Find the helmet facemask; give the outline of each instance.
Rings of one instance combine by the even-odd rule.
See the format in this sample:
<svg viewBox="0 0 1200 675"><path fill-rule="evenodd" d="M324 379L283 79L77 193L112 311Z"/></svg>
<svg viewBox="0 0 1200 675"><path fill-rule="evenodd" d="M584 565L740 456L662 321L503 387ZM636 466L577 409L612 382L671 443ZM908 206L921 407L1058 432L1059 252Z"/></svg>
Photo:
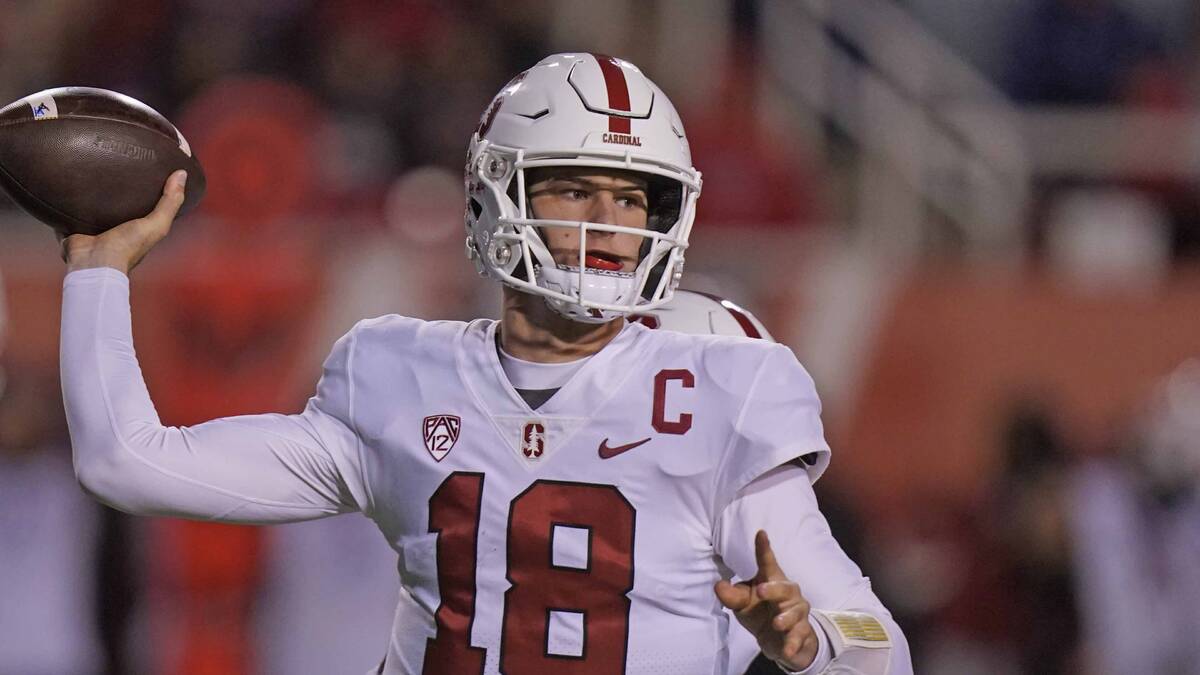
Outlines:
<svg viewBox="0 0 1200 675"><path fill-rule="evenodd" d="M677 169L641 159L629 152L585 151L562 155L531 155L522 150L504 148L482 141L468 166L468 255L474 259L480 272L521 291L545 297L548 305L567 318L586 323L604 323L633 312L654 309L669 301L681 274L699 187L698 176L683 174ZM643 229L612 224L536 218L532 212L528 192L529 170L550 167L612 169L635 172L647 180L647 227ZM584 264L591 232L635 235L642 238L637 266L630 272L595 269ZM579 231L579 265L556 263L541 233L545 228L571 228ZM475 227L482 222L495 223L491 228Z"/></svg>
<svg viewBox="0 0 1200 675"><path fill-rule="evenodd" d="M467 252L480 273L526 293L543 296L553 309L572 320L594 323L606 322L634 312L654 309L668 301L679 282L702 176L692 165L689 147L680 117L665 94L633 64L604 54L564 53L549 56L509 81L487 108L472 139L465 168ZM529 207L528 171L552 167L630 172L647 180L647 228L536 218ZM586 261L588 251L613 253L601 245L591 248L600 232L605 237L635 235L641 238L639 262L631 272L608 272L598 260ZM578 232L579 265L560 265L554 260L542 234L569 227Z"/></svg>

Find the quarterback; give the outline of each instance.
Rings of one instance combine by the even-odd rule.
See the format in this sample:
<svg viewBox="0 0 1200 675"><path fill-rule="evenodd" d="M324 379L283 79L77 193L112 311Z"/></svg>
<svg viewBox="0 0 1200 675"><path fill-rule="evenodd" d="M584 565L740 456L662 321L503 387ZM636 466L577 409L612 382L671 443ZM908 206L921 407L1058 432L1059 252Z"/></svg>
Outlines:
<svg viewBox="0 0 1200 675"><path fill-rule="evenodd" d="M77 476L88 493L127 512L245 523L288 522L359 510L375 521L397 555L402 590L380 674L730 673L730 634L750 637L784 672L912 673L905 638L861 574L833 541L810 488L829 463L813 382L787 348L763 340L657 331L625 317L664 306L680 281L700 184L678 115L663 92L629 62L594 54L559 54L545 59L512 80L488 106L471 141L465 174L467 251L480 273L503 284L502 321L427 322L392 315L361 322L333 346L315 394L301 414L232 417L184 428L162 426L143 381L132 341L127 272L166 234L183 198L184 174L172 175L154 212L95 237L67 238L61 348L62 377Z"/></svg>

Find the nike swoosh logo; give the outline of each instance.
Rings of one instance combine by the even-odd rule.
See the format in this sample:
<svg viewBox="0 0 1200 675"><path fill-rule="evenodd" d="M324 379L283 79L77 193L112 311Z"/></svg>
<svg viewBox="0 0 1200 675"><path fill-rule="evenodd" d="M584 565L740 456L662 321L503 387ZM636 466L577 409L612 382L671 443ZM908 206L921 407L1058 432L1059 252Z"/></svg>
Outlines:
<svg viewBox="0 0 1200 675"><path fill-rule="evenodd" d="M609 459L640 446L650 441L650 437L628 444L611 447L608 444L608 438L604 439L599 446L599 455L601 459Z"/></svg>

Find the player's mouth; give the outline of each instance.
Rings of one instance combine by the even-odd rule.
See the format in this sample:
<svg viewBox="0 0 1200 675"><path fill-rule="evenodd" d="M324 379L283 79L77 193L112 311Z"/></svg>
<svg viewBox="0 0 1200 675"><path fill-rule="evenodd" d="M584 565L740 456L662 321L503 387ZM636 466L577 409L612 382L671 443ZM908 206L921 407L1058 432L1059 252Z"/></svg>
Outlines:
<svg viewBox="0 0 1200 675"><path fill-rule="evenodd" d="M605 271L615 272L623 270L623 257L609 252L592 250L587 252L585 259L585 267Z"/></svg>

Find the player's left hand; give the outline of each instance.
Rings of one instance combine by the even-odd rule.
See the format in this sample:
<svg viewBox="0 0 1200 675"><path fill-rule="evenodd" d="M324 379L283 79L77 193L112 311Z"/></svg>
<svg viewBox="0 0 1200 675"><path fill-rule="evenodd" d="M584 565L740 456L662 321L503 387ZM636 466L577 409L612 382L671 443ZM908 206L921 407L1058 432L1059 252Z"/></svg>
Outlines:
<svg viewBox="0 0 1200 675"><path fill-rule="evenodd" d="M752 579L734 584L722 579L715 586L715 592L721 603L732 611L742 625L755 636L764 654L789 669L797 671L807 668L816 658L819 642L808 619L810 606L802 594L798 584L788 579L776 560L765 531L759 530L754 538L758 571Z"/></svg>

